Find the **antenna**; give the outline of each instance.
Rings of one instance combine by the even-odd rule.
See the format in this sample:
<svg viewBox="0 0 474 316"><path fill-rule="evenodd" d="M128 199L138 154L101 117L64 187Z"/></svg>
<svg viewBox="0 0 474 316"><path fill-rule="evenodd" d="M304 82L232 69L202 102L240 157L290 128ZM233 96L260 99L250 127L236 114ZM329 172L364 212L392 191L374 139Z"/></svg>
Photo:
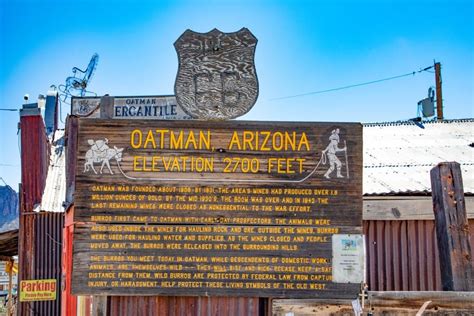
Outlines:
<svg viewBox="0 0 474 316"><path fill-rule="evenodd" d="M435 91L433 87L428 88L428 96L418 102L418 114L422 113L423 117L429 117L434 116L434 97Z"/></svg>
<svg viewBox="0 0 474 316"><path fill-rule="evenodd" d="M67 77L66 80L65 85L59 85L59 89L61 93L62 101L66 101L67 98L73 96L79 96L84 97L88 93L95 95L97 94L87 90L88 84L92 77L97 66L99 58L99 56L96 52L92 57L86 69L82 70L77 67L72 67L73 76Z"/></svg>

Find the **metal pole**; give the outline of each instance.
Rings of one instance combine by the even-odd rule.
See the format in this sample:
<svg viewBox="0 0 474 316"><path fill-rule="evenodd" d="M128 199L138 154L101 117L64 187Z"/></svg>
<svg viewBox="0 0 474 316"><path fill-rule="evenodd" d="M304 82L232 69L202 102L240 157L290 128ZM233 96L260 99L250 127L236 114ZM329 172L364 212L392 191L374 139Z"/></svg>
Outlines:
<svg viewBox="0 0 474 316"><path fill-rule="evenodd" d="M439 120L443 120L443 109L442 88L441 68L441 64L439 62L435 62L434 67L435 65L435 71L436 91L436 98L437 118Z"/></svg>

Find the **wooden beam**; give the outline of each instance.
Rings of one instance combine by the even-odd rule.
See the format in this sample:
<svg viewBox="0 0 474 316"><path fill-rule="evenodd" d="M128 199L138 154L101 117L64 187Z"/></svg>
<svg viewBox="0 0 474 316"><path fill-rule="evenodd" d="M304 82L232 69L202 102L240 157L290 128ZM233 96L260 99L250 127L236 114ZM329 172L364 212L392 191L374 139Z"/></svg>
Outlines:
<svg viewBox="0 0 474 316"><path fill-rule="evenodd" d="M13 260L13 257L0 255L0 261L4 261L8 262Z"/></svg>
<svg viewBox="0 0 474 316"><path fill-rule="evenodd" d="M107 314L107 296L92 296L92 315L95 316L106 316Z"/></svg>
<svg viewBox="0 0 474 316"><path fill-rule="evenodd" d="M274 299L272 302L272 315L277 316L285 316L289 315L298 316L321 315L325 316L334 315L353 315L353 309L351 304L351 300L305 299Z"/></svg>
<svg viewBox="0 0 474 316"><path fill-rule="evenodd" d="M455 162L446 162L439 164L431 170L431 179L433 206L434 213L441 269L441 276L442 286L444 291L470 291L474 290L474 268L471 260L472 254L469 238L469 226L466 211L460 165Z"/></svg>
<svg viewBox="0 0 474 316"><path fill-rule="evenodd" d="M472 310L474 309L474 292L453 292L431 291L369 291L368 296L368 302L374 306L395 307L401 308L406 307L412 308L417 310L427 301L432 301L426 311L436 308L449 310L452 309L456 310L457 309L461 310L465 309Z"/></svg>
<svg viewBox="0 0 474 316"><path fill-rule="evenodd" d="M423 305L426 301L431 301L426 308L425 313L431 315L444 315L453 313L466 315L474 309L474 292L452 292L430 291L423 292L411 291L393 291L379 292L369 291L367 300L364 305L364 315L371 311L374 315L389 315L393 316L404 315L414 315ZM325 315L353 315L352 305L350 300L312 299L276 299L272 301L272 309L273 315L281 316L287 315L292 312L294 316Z"/></svg>
<svg viewBox="0 0 474 316"><path fill-rule="evenodd" d="M12 278L13 272L13 268L14 262L12 258L11 261L6 265L9 265L8 278L9 279L8 284L8 295L7 314L8 316L12 316L13 314L12 308L13 296L12 297L13 282Z"/></svg>
<svg viewBox="0 0 474 316"><path fill-rule="evenodd" d="M110 119L114 118L114 97L113 97L106 95L102 97L101 96L100 107L100 117L103 118Z"/></svg>
<svg viewBox="0 0 474 316"><path fill-rule="evenodd" d="M363 198L363 220L434 220L432 196L371 196ZM467 216L468 219L474 219L474 196L466 196L465 200Z"/></svg>
<svg viewBox="0 0 474 316"><path fill-rule="evenodd" d="M437 107L436 105L437 111L437 120L443 120L443 110L442 87L441 66L442 65L438 62L434 64L435 68L435 72L436 92L436 101Z"/></svg>

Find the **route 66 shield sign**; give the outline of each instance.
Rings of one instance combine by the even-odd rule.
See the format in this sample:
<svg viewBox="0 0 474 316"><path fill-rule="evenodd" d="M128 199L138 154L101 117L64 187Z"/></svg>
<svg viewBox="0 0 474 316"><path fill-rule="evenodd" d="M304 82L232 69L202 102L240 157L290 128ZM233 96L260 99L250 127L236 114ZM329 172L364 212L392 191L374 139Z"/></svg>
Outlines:
<svg viewBox="0 0 474 316"><path fill-rule="evenodd" d="M255 104L258 94L258 81L254 61L254 57L257 39L248 29L244 28L234 33L224 33L216 29L206 33L198 33L187 29L178 39L174 45L178 55L179 67L174 87L177 102L184 111L193 118L220 120L236 118L248 112Z"/></svg>

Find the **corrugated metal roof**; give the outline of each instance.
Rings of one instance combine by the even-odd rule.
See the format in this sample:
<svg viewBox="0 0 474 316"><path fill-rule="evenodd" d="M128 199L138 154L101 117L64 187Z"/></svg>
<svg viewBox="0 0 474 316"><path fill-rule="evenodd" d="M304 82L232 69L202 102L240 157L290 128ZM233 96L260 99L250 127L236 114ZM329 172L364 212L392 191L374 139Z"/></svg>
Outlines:
<svg viewBox="0 0 474 316"><path fill-rule="evenodd" d="M376 123L364 124L363 134L364 148L363 190L364 194L380 194L425 193L431 193L430 170L440 162L455 161L460 164L463 178L464 192L470 194L474 194L474 150L473 146L474 140L474 119L465 119L461 120L452 120L423 122L424 128L420 128L412 122L382 123Z"/></svg>
<svg viewBox="0 0 474 316"><path fill-rule="evenodd" d="M64 134L64 130L57 130L54 135L54 137L51 141L52 143L48 173L40 207L35 209L36 210L51 212L64 212L63 202L65 201L66 183L65 160Z"/></svg>

